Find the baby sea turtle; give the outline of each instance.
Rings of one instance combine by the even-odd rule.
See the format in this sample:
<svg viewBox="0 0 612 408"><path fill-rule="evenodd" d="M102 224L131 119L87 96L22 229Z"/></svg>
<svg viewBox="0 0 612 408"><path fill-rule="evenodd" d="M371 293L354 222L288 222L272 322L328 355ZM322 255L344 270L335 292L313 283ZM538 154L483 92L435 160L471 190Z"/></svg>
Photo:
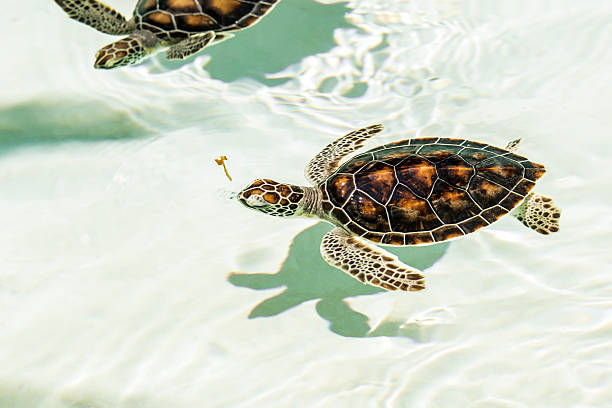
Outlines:
<svg viewBox="0 0 612 408"><path fill-rule="evenodd" d="M132 19L128 21L118 12L96 0L54 0L71 18L88 25L104 33L116 35L130 35L100 49L96 55L94 67L107 69L136 63L160 47L170 46L165 54L168 59L183 59L198 52L208 45L217 43L233 36L230 32L252 26L274 7L279 0L138 0Z"/></svg>
<svg viewBox="0 0 612 408"><path fill-rule="evenodd" d="M392 290L424 290L424 278L421 272L404 264L395 256L371 243L400 246L431 244L462 236L489 225L514 209L512 215L528 227L542 234L559 231L560 211L550 198L530 192L536 182L545 172L545 167L513 153L521 139L513 141L504 149L469 140L433 137L404 140L380 146L353 157L340 166L341 159L363 146L364 142L384 128L380 125L374 125L350 133L329 144L311 160L304 173L314 187L302 187L280 183L267 179L257 179L238 194L239 201L246 206L274 216L316 216L337 226L323 237L320 253L328 263L347 272L364 283Z"/></svg>

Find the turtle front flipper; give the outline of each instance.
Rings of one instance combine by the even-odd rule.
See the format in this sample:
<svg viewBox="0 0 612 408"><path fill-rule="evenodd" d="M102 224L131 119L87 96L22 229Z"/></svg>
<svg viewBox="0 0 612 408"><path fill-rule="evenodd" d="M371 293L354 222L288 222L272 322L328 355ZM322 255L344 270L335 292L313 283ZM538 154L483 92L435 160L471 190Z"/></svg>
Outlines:
<svg viewBox="0 0 612 408"><path fill-rule="evenodd" d="M183 59L188 57L200 51L212 42L215 38L215 33L211 31L206 32L193 35L175 44L168 49L166 53L166 58L170 60Z"/></svg>
<svg viewBox="0 0 612 408"><path fill-rule="evenodd" d="M128 34L134 30L134 27L118 12L102 3L95 0L55 0L56 3L67 13L69 17L92 27L99 31L109 34L118 35Z"/></svg>
<svg viewBox="0 0 612 408"><path fill-rule="evenodd" d="M513 211L512 215L520 221L526 226L542 234L547 234L559 231L559 220L561 213L560 209L556 207L551 198L537 194L530 193L518 207Z"/></svg>
<svg viewBox="0 0 612 408"><path fill-rule="evenodd" d="M329 144L312 159L308 164L305 170L305 176L312 184L316 185L323 181L337 169L342 158L362 147L367 140L377 133L383 131L383 126L379 124L356 130L341 137Z"/></svg>
<svg viewBox="0 0 612 408"><path fill-rule="evenodd" d="M344 271L364 283L389 290L418 291L425 288L424 278L418 270L409 267L399 261L397 257L382 249L372 245L357 237L351 235L340 227L336 227L324 236L321 245L321 254L327 263Z"/></svg>

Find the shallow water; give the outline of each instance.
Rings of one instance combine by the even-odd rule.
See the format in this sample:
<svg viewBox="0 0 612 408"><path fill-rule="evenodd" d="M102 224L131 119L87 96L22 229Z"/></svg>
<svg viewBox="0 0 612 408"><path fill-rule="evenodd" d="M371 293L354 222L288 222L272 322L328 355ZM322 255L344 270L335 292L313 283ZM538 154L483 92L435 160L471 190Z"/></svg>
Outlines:
<svg viewBox="0 0 612 408"><path fill-rule="evenodd" d="M6 59L0 73L7 80L0 101L0 379L0 407L260 407L264 406L509 407L609 407L612 396L611 184L606 170L612 150L610 107L612 103L612 5L602 1L354 0L348 2L285 0L258 25L182 64L168 63L161 54L140 66L104 72L92 69L94 51L113 39L68 19L54 3L25 0L7 8L2 26ZM368 146L416 136L450 136L473 139L500 146L521 136L520 152L549 168L537 189L553 197L563 210L560 233L540 237L508 216L491 227L448 244L393 250L405 262L425 270L428 289L418 293L390 293L364 286L325 264L316 249L329 226L310 219L276 219L249 211L227 197L258 176L304 185L303 166L328 142L354 128L381 122L387 129ZM112 6L129 15L133 0L112 0ZM213 158L227 155L231 183Z"/></svg>

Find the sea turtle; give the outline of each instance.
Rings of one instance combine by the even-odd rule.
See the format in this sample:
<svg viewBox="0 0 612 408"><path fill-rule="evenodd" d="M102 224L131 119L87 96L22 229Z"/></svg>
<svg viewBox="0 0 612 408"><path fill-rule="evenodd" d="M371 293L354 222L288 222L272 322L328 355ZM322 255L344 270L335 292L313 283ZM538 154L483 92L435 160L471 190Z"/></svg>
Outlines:
<svg viewBox="0 0 612 408"><path fill-rule="evenodd" d="M268 179L258 179L239 192L237 198L244 206L277 216L315 216L336 226L322 238L321 254L330 265L339 268L365 283L391 290L417 291L425 288L422 272L404 264L395 256L372 244L404 246L431 244L462 236L489 225L515 208L511 214L528 227L542 234L559 231L560 211L550 198L529 191L545 172L544 166L513 153L521 139L513 141L504 149L469 140L431 137L404 140L376 147L362 154L357 155L340 165L343 158L363 146L364 142L384 128L380 125L374 125L350 133L329 144L310 161L305 171L306 177L315 187L303 187L279 183Z"/></svg>
<svg viewBox="0 0 612 408"><path fill-rule="evenodd" d="M136 63L160 47L170 46L165 54L168 59L183 59L198 52L208 45L218 43L234 35L229 32L249 27L254 24L273 8L279 0L138 0L132 19L128 21L119 13L97 0L54 0L71 18L88 25L104 33L116 35L130 35L100 49L96 55L94 67L107 69Z"/></svg>

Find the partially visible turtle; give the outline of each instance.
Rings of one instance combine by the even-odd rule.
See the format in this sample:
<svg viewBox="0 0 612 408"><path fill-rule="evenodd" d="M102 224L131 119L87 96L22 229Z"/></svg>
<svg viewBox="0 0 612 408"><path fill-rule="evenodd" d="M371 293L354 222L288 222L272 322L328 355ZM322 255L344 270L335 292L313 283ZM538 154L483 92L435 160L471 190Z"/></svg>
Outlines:
<svg viewBox="0 0 612 408"><path fill-rule="evenodd" d="M169 59L183 59L198 52L208 45L217 43L233 36L230 32L252 26L274 7L279 0L138 0L133 17L128 21L118 12L96 0L54 0L71 18L88 25L104 33L118 35L130 35L100 49L96 56L94 67L107 69L136 63L160 47L170 46L165 55Z"/></svg>
<svg viewBox="0 0 612 408"><path fill-rule="evenodd" d="M516 207L511 214L528 227L542 234L559 231L560 211L550 198L529 191L546 171L543 166L513 153L521 139L513 141L504 149L473 141L447 138L422 138L399 141L374 148L351 158L341 166L340 160L364 145L365 141L384 128L380 125L374 125L350 133L329 144L311 160L304 174L315 187L302 187L278 183L268 179L257 179L238 194L239 201L247 207L276 216L316 216L337 226L323 237L321 251L323 258L331 265L339 268L365 283L391 290L419 291L425 288L424 277L419 271L404 264L393 255L370 243L401 246L431 244L463 236L491 224Z"/></svg>

